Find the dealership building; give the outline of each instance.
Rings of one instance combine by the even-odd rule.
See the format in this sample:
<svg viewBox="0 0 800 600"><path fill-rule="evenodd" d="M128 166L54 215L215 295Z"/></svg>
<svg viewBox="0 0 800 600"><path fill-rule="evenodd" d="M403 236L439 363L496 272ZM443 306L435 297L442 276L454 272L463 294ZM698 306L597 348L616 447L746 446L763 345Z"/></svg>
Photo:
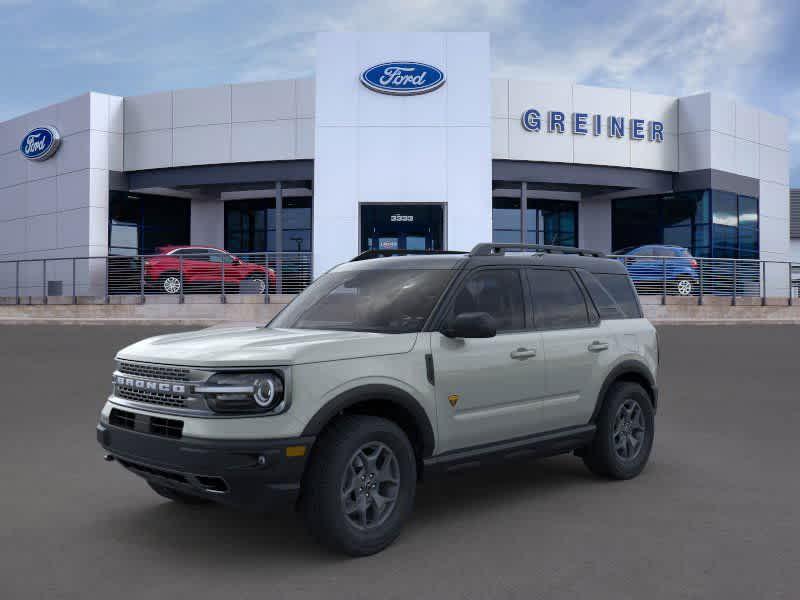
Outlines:
<svg viewBox="0 0 800 600"><path fill-rule="evenodd" d="M316 68L312 78L247 83L122 97L92 92L0 123L0 260L151 253L169 244L209 245L237 252L311 252L316 275L366 249L467 249L486 240L582 246L605 251L651 243L680 244L697 256L790 260L788 119L713 93L677 97L562 82L494 78L490 69L490 36L486 33L325 33L316 36Z"/></svg>

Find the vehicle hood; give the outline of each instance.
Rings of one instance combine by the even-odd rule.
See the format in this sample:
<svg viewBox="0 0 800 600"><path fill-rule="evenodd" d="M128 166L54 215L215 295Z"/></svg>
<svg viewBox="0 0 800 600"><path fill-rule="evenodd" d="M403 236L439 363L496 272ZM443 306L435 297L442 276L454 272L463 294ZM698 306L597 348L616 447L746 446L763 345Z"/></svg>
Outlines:
<svg viewBox="0 0 800 600"><path fill-rule="evenodd" d="M418 334L387 334L364 332L307 330L301 329L272 329L250 326L230 328L213 328L193 332L165 335L146 339L122 349L117 355L118 359L175 365L199 367L240 367L300 364L404 353L410 351Z"/></svg>

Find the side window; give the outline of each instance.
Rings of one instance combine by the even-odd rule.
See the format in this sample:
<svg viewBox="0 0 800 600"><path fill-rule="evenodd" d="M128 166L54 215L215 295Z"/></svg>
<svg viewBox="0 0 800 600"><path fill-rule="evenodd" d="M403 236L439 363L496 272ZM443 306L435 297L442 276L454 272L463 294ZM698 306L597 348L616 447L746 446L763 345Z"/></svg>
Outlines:
<svg viewBox="0 0 800 600"><path fill-rule="evenodd" d="M578 284L570 272L565 270L541 269L527 269L527 275L531 288L532 293L535 324L538 329L559 329L589 327L589 320L587 308L583 293Z"/></svg>
<svg viewBox="0 0 800 600"><path fill-rule="evenodd" d="M603 274L599 273L594 275L597 279L610 294L627 318L641 318L642 314L636 293L628 276L623 274Z"/></svg>
<svg viewBox="0 0 800 600"><path fill-rule="evenodd" d="M463 283L455 298L451 312L451 317L465 312L485 312L489 314L495 319L498 332L523 330L525 327L523 291L519 271L515 269L490 269L478 271L470 275Z"/></svg>
<svg viewBox="0 0 800 600"><path fill-rule="evenodd" d="M578 270L579 276L586 287L601 319L621 319L626 317L625 313L610 293L598 280L593 274L583 270Z"/></svg>
<svg viewBox="0 0 800 600"><path fill-rule="evenodd" d="M225 253L214 250L210 250L208 256L208 260L213 263L223 263L230 264L234 261L231 256Z"/></svg>

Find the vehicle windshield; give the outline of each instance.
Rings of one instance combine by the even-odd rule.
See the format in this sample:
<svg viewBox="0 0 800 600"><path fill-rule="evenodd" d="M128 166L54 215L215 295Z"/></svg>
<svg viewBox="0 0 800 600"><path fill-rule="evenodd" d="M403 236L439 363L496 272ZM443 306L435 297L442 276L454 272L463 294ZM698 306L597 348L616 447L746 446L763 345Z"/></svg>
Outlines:
<svg viewBox="0 0 800 600"><path fill-rule="evenodd" d="M333 272L323 275L313 283L271 321L267 327L280 328L362 331L386 333L408 333L420 331L453 274L452 270L432 269L396 269L392 268Z"/></svg>

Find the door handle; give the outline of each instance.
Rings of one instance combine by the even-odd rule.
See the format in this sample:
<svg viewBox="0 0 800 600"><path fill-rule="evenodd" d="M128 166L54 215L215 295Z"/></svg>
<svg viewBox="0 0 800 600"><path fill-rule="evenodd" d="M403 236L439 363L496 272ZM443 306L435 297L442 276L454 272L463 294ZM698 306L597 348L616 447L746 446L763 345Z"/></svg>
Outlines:
<svg viewBox="0 0 800 600"><path fill-rule="evenodd" d="M588 350L592 352L600 352L608 349L609 347L608 343L595 340L588 345Z"/></svg>
<svg viewBox="0 0 800 600"><path fill-rule="evenodd" d="M536 349L519 348L516 350L511 352L510 355L511 358L517 360L523 360L528 358L535 357L537 352Z"/></svg>

